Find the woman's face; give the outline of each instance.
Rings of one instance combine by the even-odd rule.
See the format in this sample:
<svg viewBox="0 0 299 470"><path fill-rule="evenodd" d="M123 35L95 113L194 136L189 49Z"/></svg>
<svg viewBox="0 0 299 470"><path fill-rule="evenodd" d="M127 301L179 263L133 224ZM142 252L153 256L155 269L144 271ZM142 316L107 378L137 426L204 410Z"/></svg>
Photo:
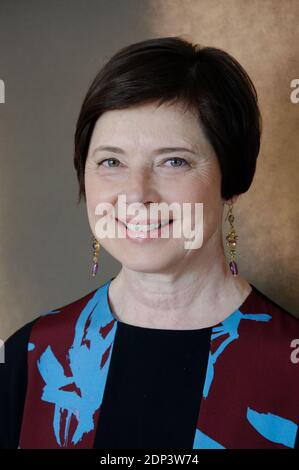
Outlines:
<svg viewBox="0 0 299 470"><path fill-rule="evenodd" d="M221 176L219 164L214 151L200 127L197 116L190 111L183 113L180 105L164 104L158 108L156 104L146 104L123 110L115 110L106 112L98 119L92 135L85 167L85 186L88 217L92 232L107 251L125 267L136 271L149 272L168 272L180 263L194 262L207 243L219 243L222 221L223 201L221 197ZM182 210L184 203L191 203L194 223L194 203L203 203L203 242L199 249L186 248L185 244L186 238L171 237L173 226L169 226L169 237L155 237L144 243L139 243L129 238L114 237L101 239L96 233L95 227L100 218L105 217L108 224L115 223L114 217L118 216L117 204L119 196L126 196L126 207L132 204L143 209L141 218L149 220L151 205L163 203L170 207L175 201ZM113 210L100 216L95 214L96 206L100 203L108 203ZM99 146L117 147L122 150L95 150ZM171 212L170 216L178 219L173 223L179 223L178 213ZM182 147L187 150L170 151L171 147ZM121 224L120 230L125 234L126 228ZM168 148L167 152L157 150L162 148ZM134 217L132 212L127 218Z"/></svg>

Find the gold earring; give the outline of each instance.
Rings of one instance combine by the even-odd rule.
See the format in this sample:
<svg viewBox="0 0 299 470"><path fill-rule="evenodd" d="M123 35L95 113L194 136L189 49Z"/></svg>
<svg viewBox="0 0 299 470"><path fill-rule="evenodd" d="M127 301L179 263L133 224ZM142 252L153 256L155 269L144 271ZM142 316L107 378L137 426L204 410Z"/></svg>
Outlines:
<svg viewBox="0 0 299 470"><path fill-rule="evenodd" d="M230 229L226 236L227 244L229 248L230 255L231 261L229 262L229 266L232 273L235 277L238 273L238 267L235 259L236 257L236 243L237 245L238 236L233 225L234 220L234 216L232 212L233 208L233 204L229 204L229 208L226 216L225 221L228 219L230 224Z"/></svg>
<svg viewBox="0 0 299 470"><path fill-rule="evenodd" d="M94 250L93 253L93 261L91 273L93 278L97 274L98 268L98 257L100 248L100 244L96 238L94 236L92 246Z"/></svg>

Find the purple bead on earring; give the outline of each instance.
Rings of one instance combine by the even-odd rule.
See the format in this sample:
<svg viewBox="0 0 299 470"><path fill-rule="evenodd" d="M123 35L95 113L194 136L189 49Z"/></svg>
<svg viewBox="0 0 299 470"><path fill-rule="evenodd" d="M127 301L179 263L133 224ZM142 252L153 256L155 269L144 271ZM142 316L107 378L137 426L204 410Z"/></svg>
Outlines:
<svg viewBox="0 0 299 470"><path fill-rule="evenodd" d="M97 273L98 269L98 263L93 263L92 270L92 274L93 278Z"/></svg>
<svg viewBox="0 0 299 470"><path fill-rule="evenodd" d="M230 267L230 269L232 273L234 276L238 274L238 269L237 265L235 261L230 261L229 265Z"/></svg>

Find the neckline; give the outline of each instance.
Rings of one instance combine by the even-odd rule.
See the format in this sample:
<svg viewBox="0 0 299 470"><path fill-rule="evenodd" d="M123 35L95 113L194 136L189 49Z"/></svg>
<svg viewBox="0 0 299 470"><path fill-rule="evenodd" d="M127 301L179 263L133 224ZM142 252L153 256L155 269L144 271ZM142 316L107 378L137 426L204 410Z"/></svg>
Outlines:
<svg viewBox="0 0 299 470"><path fill-rule="evenodd" d="M175 333L186 334L205 332L208 330L221 326L224 321L226 321L234 315L234 314L245 306L256 290L255 286L249 283L252 289L244 300L238 308L236 309L224 319L216 324L209 326L201 328L193 329L165 329L157 328L145 327L138 325L130 324L122 321L116 318L110 306L109 295L109 287L113 279L115 279L115 275L105 283L103 287L105 288L104 297L105 307L111 317L116 323L116 324L122 328L138 329L151 332L177 334Z"/></svg>

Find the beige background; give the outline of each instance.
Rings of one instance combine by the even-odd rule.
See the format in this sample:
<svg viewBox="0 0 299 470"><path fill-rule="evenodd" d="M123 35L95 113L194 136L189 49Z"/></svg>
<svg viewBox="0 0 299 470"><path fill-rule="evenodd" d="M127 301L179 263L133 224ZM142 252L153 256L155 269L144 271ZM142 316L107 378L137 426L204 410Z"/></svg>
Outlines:
<svg viewBox="0 0 299 470"><path fill-rule="evenodd" d="M240 271L245 278L293 314L299 315L299 258L298 249L299 221L299 106L290 102L290 80L299 77L299 0L172 0L46 1L11 2L2 0L0 6L0 78L5 81L7 99L0 106L0 154L1 162L0 185L0 295L1 299L0 338L4 339L24 324L47 310L67 304L99 286L120 269L119 263L102 250L100 260L100 271L95 280L90 277L91 255L91 236L84 203L77 207L77 184L72 162L74 129L82 99L91 81L103 62L122 46L147 38L180 35L194 42L223 48L239 60L252 77L257 89L264 121L264 133L254 181L249 191L241 196L235 207L235 224L239 237L237 253Z"/></svg>

